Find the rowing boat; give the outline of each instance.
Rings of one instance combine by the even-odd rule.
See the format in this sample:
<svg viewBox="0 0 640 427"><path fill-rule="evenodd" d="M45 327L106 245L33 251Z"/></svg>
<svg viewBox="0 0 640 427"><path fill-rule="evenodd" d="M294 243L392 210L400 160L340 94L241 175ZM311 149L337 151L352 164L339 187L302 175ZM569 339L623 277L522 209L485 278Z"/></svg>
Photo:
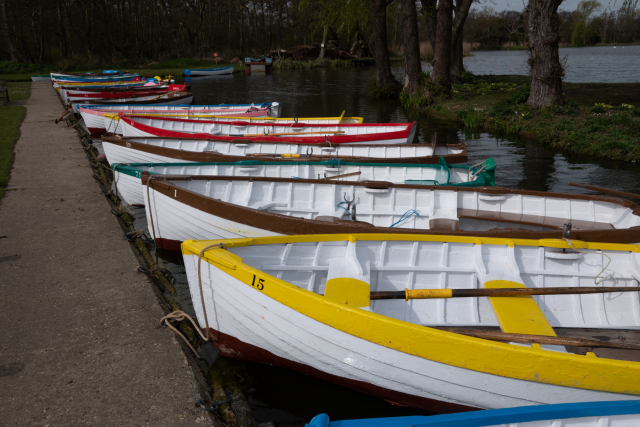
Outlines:
<svg viewBox="0 0 640 427"><path fill-rule="evenodd" d="M138 73L132 74L112 75L96 76L97 75L89 76L74 76L55 73L51 73L51 78L53 81L70 82L106 82L127 80L131 80L136 77L139 77Z"/></svg>
<svg viewBox="0 0 640 427"><path fill-rule="evenodd" d="M275 178L240 176L151 176L143 172L141 176L148 222L155 231L153 236L158 247L175 250L186 239L214 239L311 234L373 232L411 235L420 234L450 234L460 236L479 236L525 238L559 238L564 235L574 239L608 242L640 243L640 207L626 200L613 197L577 195L483 187L476 188L397 184L385 181L337 182L320 179ZM581 258L573 252L565 257Z"/></svg>
<svg viewBox="0 0 640 427"><path fill-rule="evenodd" d="M635 399L630 401L612 401L528 406L511 408L427 416L407 416L399 417L344 420L331 422L328 414L321 414L313 418L305 427L506 427L560 427L564 426L583 427L625 427L640 426L640 401Z"/></svg>
<svg viewBox="0 0 640 427"><path fill-rule="evenodd" d="M468 159L465 143L444 145L425 144L365 145L335 145L328 143L311 145L302 143L259 141L250 141L242 139L227 141L208 139L150 138L134 138L122 139L102 136L102 142L105 153L110 164L140 162L154 163L189 162L232 162L253 159L274 162L295 160L302 161L314 161L336 159L348 162L373 163L396 163L437 164L441 155L448 164L466 163Z"/></svg>
<svg viewBox="0 0 640 427"><path fill-rule="evenodd" d="M219 140L231 140L239 138L250 140L271 141L276 142L285 139L294 142L303 142L309 144L316 144L330 141L334 144L408 144L412 142L415 134L417 123L392 123L317 125L307 124L298 122L287 125L282 125L274 123L252 123L245 121L222 122L213 120L196 120L173 118L159 118L143 116L126 116L120 118L124 138L153 136L162 137L191 138L207 138L214 137Z"/></svg>
<svg viewBox="0 0 640 427"><path fill-rule="evenodd" d="M183 72L185 76L208 76L217 75L232 74L234 69L233 65L228 67L213 68L199 69L184 69Z"/></svg>
<svg viewBox="0 0 640 427"><path fill-rule="evenodd" d="M81 88L77 89L67 88L60 88L60 94L66 104L70 101L99 100L119 100L124 98L131 99L140 99L146 97L151 98L170 93L185 92L189 91L189 85L158 85L156 86L144 86L121 88L108 88L90 89Z"/></svg>
<svg viewBox="0 0 640 427"><path fill-rule="evenodd" d="M161 105L189 105L193 100L193 96L191 92L176 92L172 93L168 93L160 96L150 96L131 98L118 99L100 100L84 100L74 101L72 104L74 112L75 113L79 114L79 106L105 106L109 105L120 104L125 108L129 108L134 105L152 105L156 104Z"/></svg>
<svg viewBox="0 0 640 427"><path fill-rule="evenodd" d="M306 118L279 118L265 117L268 113L269 109L263 109L259 110L250 108L247 112L236 112L239 110L222 110L220 112L210 112L202 113L187 111L153 113L149 114L136 112L132 113L107 113L103 114L104 128L114 134L122 134L122 127L119 118L120 115L153 117L164 118L183 118L193 120L214 120L220 122L231 121L235 122L244 121L248 123L260 123L289 124L299 123L314 124L346 124L363 123L363 117L344 117L344 111L342 116L338 117Z"/></svg>
<svg viewBox="0 0 640 427"><path fill-rule="evenodd" d="M348 163L337 160L330 160L311 162L282 162L276 163L253 160L236 162L196 163L132 163L112 165L114 186L119 197L128 205L144 206L143 189L140 178L143 172L147 172L152 175L245 176L279 178L291 178L311 179L320 178L341 181L361 181L382 180L400 184L433 185L442 185L466 187L495 186L495 163L493 159L488 160L478 167L459 165L448 166L442 157L438 165L365 163Z"/></svg>
<svg viewBox="0 0 640 427"><path fill-rule="evenodd" d="M611 328L639 328L638 293L640 246L573 241L581 252L575 252L567 241L424 235L371 234L367 233L185 241L181 247L191 295L198 322L222 356L256 361L293 369L398 403L438 412L450 412L558 403L635 400L640 396L640 362L619 359L637 357L638 350L620 350L614 357L600 357L583 347L570 354L563 346L537 343L562 342L552 328L597 326ZM559 286L592 287L600 275L602 286L618 288L621 292L593 294L463 298L381 300L371 297L378 291L418 291L465 289L489 290L543 288L546 293ZM432 327L476 323L498 325L505 335L534 337L533 343L519 344L483 339ZM597 346L608 346L606 341L597 341Z"/></svg>

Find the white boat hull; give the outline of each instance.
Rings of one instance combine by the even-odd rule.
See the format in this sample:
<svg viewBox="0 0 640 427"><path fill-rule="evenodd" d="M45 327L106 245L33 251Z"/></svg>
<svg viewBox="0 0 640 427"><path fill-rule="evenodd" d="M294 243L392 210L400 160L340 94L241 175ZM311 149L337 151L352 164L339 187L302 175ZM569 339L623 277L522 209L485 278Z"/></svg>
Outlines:
<svg viewBox="0 0 640 427"><path fill-rule="evenodd" d="M299 370L324 374L331 380L387 396L392 401L395 393L425 401L438 401L464 408L481 408L488 409L545 404L610 400L630 400L638 397L532 382L499 376L436 362L373 343L341 331L314 320L270 298L206 262L202 262L202 285L209 326L220 334L213 333L219 351L225 356L250 359L268 363L273 363ZM184 255L185 266L196 313L200 326L205 327L197 276L197 256Z"/></svg>

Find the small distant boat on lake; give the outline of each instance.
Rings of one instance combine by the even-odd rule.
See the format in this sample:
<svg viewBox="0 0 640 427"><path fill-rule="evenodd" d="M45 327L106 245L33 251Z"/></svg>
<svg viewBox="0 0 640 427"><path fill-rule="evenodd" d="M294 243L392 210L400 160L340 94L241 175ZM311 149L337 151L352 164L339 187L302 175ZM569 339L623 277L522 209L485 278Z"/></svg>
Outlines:
<svg viewBox="0 0 640 427"><path fill-rule="evenodd" d="M441 155L448 164L467 163L467 149L465 143L444 145L424 144L377 144L373 145L355 144L347 144L337 145L329 143L313 144L291 142L287 140L271 141L238 139L228 140L219 140L212 136L204 139L192 138L171 138L151 137L122 139L118 138L102 137L103 146L110 163L153 162L203 162L238 161L256 159L263 161L275 162L295 160L300 161L312 161L336 159L347 162L374 163L397 163L438 164Z"/></svg>
<svg viewBox="0 0 640 427"><path fill-rule="evenodd" d="M185 76L210 76L217 75L232 74L235 66L230 66L228 67L213 68L199 69L184 69L183 72Z"/></svg>
<svg viewBox="0 0 640 427"><path fill-rule="evenodd" d="M271 67L272 63L272 58L268 57L255 58L251 57L247 57L243 59L246 66L257 65L263 65L267 67Z"/></svg>
<svg viewBox="0 0 640 427"><path fill-rule="evenodd" d="M638 400L640 395L640 366L637 342L599 339L609 327L612 333L639 326L637 317L640 246L619 244L572 241L577 253L565 239L527 239L439 235L373 234L377 232L186 241L181 246L191 297L200 327L223 356L269 364L298 371L397 403L440 413L566 403ZM187 180L157 196L158 209L169 210L166 201L191 196ZM213 196L241 200L247 194L211 188ZM172 210L173 221L186 227L183 218L190 218L192 210ZM456 326L478 323L500 326L500 332ZM554 331L556 327L588 334L589 339L568 339L568 332ZM284 210L279 204L264 205L264 209ZM593 280L602 279L599 292ZM197 228L188 231L197 237Z"/></svg>
<svg viewBox="0 0 640 427"><path fill-rule="evenodd" d="M142 173L147 172L152 175L242 176L285 178L314 179L319 178L342 181L370 181L381 180L404 184L409 183L421 185L445 185L466 187L495 186L495 162L491 158L480 167L472 167L460 165L448 166L442 157L438 165L366 163L348 163L337 160L328 160L312 162L262 162L258 160L251 160L236 162L194 163L132 163L112 165L115 186L118 195L127 205L144 206L143 187L140 180Z"/></svg>
<svg viewBox="0 0 640 427"><path fill-rule="evenodd" d="M503 409L497 409L431 416L412 416L345 420L332 422L327 414L321 414L313 418L305 427L507 427L555 427L568 426L591 427L625 427L640 426L640 400L630 400L628 401L614 401L579 403L527 406Z"/></svg>
<svg viewBox="0 0 640 427"><path fill-rule="evenodd" d="M270 123L254 123L239 120L227 122L211 120L194 120L174 118L161 118L142 116L125 116L119 117L124 138L137 137L151 137L196 138L214 138L221 141L238 139L255 140L275 142L286 140L311 144L330 142L335 145L348 144L410 144L414 138L417 122L408 123L338 124L333 125L309 124L300 122L288 124Z"/></svg>

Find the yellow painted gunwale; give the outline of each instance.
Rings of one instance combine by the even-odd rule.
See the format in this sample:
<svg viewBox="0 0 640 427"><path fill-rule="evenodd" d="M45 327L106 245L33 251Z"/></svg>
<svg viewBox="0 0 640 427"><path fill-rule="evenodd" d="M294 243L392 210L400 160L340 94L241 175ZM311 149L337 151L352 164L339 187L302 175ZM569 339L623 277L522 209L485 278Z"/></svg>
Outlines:
<svg viewBox="0 0 640 427"><path fill-rule="evenodd" d="M494 375L522 380L597 391L636 395L640 395L640 363L549 351L537 347L526 347L480 339L413 324L333 302L317 294L297 287L244 264L240 257L222 249L210 249L202 256L206 261L250 287L255 276L264 278L264 286L261 292L278 302L308 317L331 327L381 346L436 362ZM202 241L187 240L181 245L183 254L197 256L203 248L215 243L223 243L228 247L236 247L263 244L277 244L327 241L364 240L427 241L504 245L538 246L557 248L570 248L566 241L558 239L543 239L539 240L452 236L367 234L335 234L273 237ZM593 243L572 241L574 247L592 249L640 252L640 245L605 243Z"/></svg>
<svg viewBox="0 0 640 427"><path fill-rule="evenodd" d="M235 120L259 123L294 121L294 118L251 117L241 117L224 115L220 116L216 116L215 114L189 114L184 110L185 112L181 114L177 112L175 113L126 113L127 116L147 116L158 117L181 118L205 118L212 119L221 118L226 120L231 119L235 119ZM300 122L316 120L334 120L337 122L328 124L336 124L340 123L345 124L359 124L363 123L363 117L319 117L315 118L296 118ZM120 120L113 116L118 116L119 113L113 113L109 112L102 115L106 118Z"/></svg>

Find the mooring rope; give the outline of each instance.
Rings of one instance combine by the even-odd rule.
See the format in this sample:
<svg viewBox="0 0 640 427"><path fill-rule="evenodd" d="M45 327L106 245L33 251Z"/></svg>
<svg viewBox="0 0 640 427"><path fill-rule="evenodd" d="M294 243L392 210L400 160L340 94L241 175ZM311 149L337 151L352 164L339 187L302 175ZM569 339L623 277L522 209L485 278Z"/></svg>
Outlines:
<svg viewBox="0 0 640 427"><path fill-rule="evenodd" d="M209 338L209 325L204 298L203 291L201 276L201 261L204 254L207 250L218 247L226 250L226 245L222 243L218 243L207 246L201 250L198 256L198 266L197 270L198 276L198 282L201 300L206 329L207 341Z"/></svg>
<svg viewBox="0 0 640 427"><path fill-rule="evenodd" d="M198 358L202 358L188 340L179 330L169 323L170 319L171 320L179 322L187 319L191 322L195 329L202 338L202 339L206 341L208 340L194 320L187 314L182 311L178 310L171 313L161 318L160 323L166 325L184 340L186 344L190 347L194 354Z"/></svg>

